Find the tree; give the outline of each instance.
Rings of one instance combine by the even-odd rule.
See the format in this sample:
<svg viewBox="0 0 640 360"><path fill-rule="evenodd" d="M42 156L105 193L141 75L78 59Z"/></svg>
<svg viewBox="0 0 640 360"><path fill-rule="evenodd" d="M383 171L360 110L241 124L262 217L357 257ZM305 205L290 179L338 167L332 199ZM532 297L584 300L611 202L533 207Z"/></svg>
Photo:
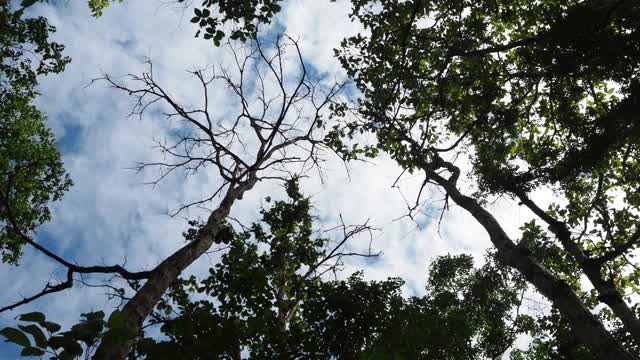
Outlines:
<svg viewBox="0 0 640 360"><path fill-rule="evenodd" d="M259 26L270 23L273 17L282 10L280 3L284 0L242 0L238 1L216 0L204 0L200 7L196 7L190 22L198 24L199 29L195 36L199 37L201 33L204 40L210 40L219 47L226 36L231 40L245 41L257 38ZM110 4L117 0L89 0L88 4L94 16L99 17ZM178 0L177 3L184 3L184 11L192 4L183 0Z"/></svg>
<svg viewBox="0 0 640 360"><path fill-rule="evenodd" d="M361 271L344 280L326 281L319 277L304 278L308 271L290 274L290 288L296 292L290 299L295 305L278 300L279 290L268 286L278 282L281 272L271 265L280 258L278 249L270 248L260 255L246 256L246 236L231 243L226 258L211 271L211 276L199 282L192 278L181 282L155 316L167 340L144 339L138 343L137 351L131 358L161 359L168 356L176 359L243 358L274 359L375 359L379 358L434 359L493 359L501 356L512 344L517 334L527 330L531 319L522 315L513 315L521 300L522 280L490 261L482 269L474 269L472 258L466 255L441 257L431 265L426 296L405 298L401 293L402 279L394 278L383 281L364 281ZM313 268L315 263L290 255L291 263ZM190 293L203 293L209 296L203 300L190 302ZM307 239L305 250L313 249L320 250L322 245ZM286 323L281 322L282 314L288 314Z"/></svg>
<svg viewBox="0 0 640 360"><path fill-rule="evenodd" d="M632 0L550 1L380 1L353 0L353 16L367 27L370 33L346 39L338 55L359 86L362 96L355 109L332 103L337 119L350 111L357 119L346 118L326 140L347 159L387 152L408 172L421 172L425 177L423 187L434 185L446 191L445 204L452 201L469 212L487 231L501 261L516 269L554 305L554 311L540 324L539 336L530 353L516 356L542 356L588 351L586 357L634 359L640 339L640 323L631 294L636 293L640 278L632 257L640 239L639 211L638 112L639 5ZM282 112L261 113L272 120L250 115L251 107L241 100L241 113L236 124L246 121L249 126L214 129L208 111L182 106L158 85L152 73L131 77L141 88L129 87L105 77L114 86L139 98L136 114L142 114L148 105L164 102L170 116L184 119L199 135L188 133L172 144L159 143L159 147L178 161L141 165L141 170L156 165L163 176L180 169L194 171L211 164L219 170L224 198L193 242L149 272L131 273L120 267L82 267L70 264L42 247L38 249L68 268L68 279L19 304L72 285L74 273L114 272L130 280L149 279L123 311L125 338L131 338L177 275L215 242L232 204L252 187L266 168L299 161L277 151L299 142L310 145L311 155L323 142L318 138L292 135L282 116L293 102L309 99L304 75L290 97L273 63L260 49L248 58L264 62L282 90ZM277 1L245 1L236 8L231 2L209 1L196 11L194 20L217 45L226 35L221 25L239 23L229 36L238 40L255 39L259 23L267 23L280 9ZM536 219L522 224L522 238L512 239L484 205L499 195L512 198L531 211ZM131 343L112 333L101 343L98 358L123 358ZM239 130L252 130L259 146L251 157L232 148ZM347 143L363 131L377 134L377 143L355 147ZM546 209L532 194L539 190L551 190L558 200ZM242 100L248 94L225 73L218 79L226 82ZM205 90L210 81L200 72L194 74ZM212 197L184 206L200 205L216 197ZM29 237L23 232L18 234L27 244ZM246 63L238 61L241 75ZM421 205L418 194L413 210ZM98 2L98 9L109 2Z"/></svg>
<svg viewBox="0 0 640 360"><path fill-rule="evenodd" d="M193 206L205 206L220 197L221 199L193 240L149 271L132 273L120 266L80 266L70 263L43 247L36 248L67 269L67 280L57 284L48 284L42 292L2 309L9 310L45 295L71 287L76 273L112 273L130 281L145 280L121 311L122 322L115 330L111 328L97 350L95 358L124 359L129 352L133 337L140 332L144 321L167 290L183 270L206 252L216 240L234 203L261 180L284 180L290 172L303 173L321 163L324 146L321 135L323 111L339 93L344 84L325 85L309 75L295 40L279 35L270 49L257 40L240 49L229 46L235 58L234 69L212 68L191 72L202 91L202 106L182 104L158 83L150 62L148 73L130 76L131 86L107 76L102 79L112 86L133 96L138 101L131 114L141 115L152 105L159 105L169 120L180 119L183 125L176 129L176 138L169 139L172 143L158 142L158 146L166 157L166 161L139 164L139 170L158 169L158 182L174 171L194 172L211 166L219 176L218 188L204 198L180 206L173 215ZM208 100L209 87L215 82L227 88L230 94L236 97L237 116L231 120L217 118L210 111ZM299 65L290 79L283 70L288 60ZM19 236L29 242L35 244L26 233L20 231Z"/></svg>
<svg viewBox="0 0 640 360"><path fill-rule="evenodd" d="M343 224L327 231L314 231L310 209L310 200L299 193L297 179L286 183L287 200L276 201L267 209L262 210L262 221L224 239L217 251L226 251L219 262L209 270L210 276L198 282L194 276L176 283L169 295L158 307L158 311L152 317L152 323L163 324L161 329L170 340L158 342L152 339L144 339L137 346L138 352L130 358L162 358L170 351L176 358L201 359L214 357L240 359L243 350L248 350L251 356L257 358L298 358L309 351L305 342L316 343L318 334L306 324L302 314L308 310L308 302L323 293L321 275L336 271L345 256L359 256L370 257L378 254L345 252L344 247L347 242L362 233L370 233L371 229L368 225L347 226ZM205 299L192 302L193 293L205 295ZM333 233L337 235L336 239L324 237Z"/></svg>
<svg viewBox="0 0 640 360"><path fill-rule="evenodd" d="M635 1L575 1L516 2L418 1L382 1L379 7L367 1L354 1L353 16L363 23L372 35L347 38L338 54L344 65L355 78L363 95L356 108L358 119L336 129L335 139L365 131L376 132L378 143L356 150L370 154L385 150L407 171L424 173L424 187L433 184L445 190L446 197L466 210L486 229L500 259L517 270L553 303L572 330L578 343L586 345L596 358L634 358L604 326L613 320L620 322L635 344L640 340L637 311L629 294L637 289L637 271L631 258L639 240L638 203L639 167L638 75L640 55L639 6ZM523 236L519 243L508 236L495 218L482 205L493 196L505 196L516 199L549 228L545 230L534 221L523 225ZM453 163L461 154L469 160L472 196L464 194L460 167ZM560 199L545 211L530 194L539 189L550 189ZM346 158L355 156L353 151L336 139ZM592 290L579 284L580 276L588 278ZM601 303L609 307L598 315L591 313ZM336 113L341 116L350 109L341 106Z"/></svg>
<svg viewBox="0 0 640 360"><path fill-rule="evenodd" d="M0 65L0 71L2 75L0 79L0 100L11 94L15 96L20 95L30 99L37 94L37 76L52 73L60 73L71 60L62 54L64 46L58 43L49 41L50 35L55 32L55 27L51 26L45 17L29 18L23 18L25 7L12 12L8 0L1 0L0 6L0 49L3 61Z"/></svg>
<svg viewBox="0 0 640 360"><path fill-rule="evenodd" d="M195 171L204 166L213 166L218 172L222 181L218 189L205 199L184 205L178 210L212 201L220 193L222 198L192 242L171 255L150 272L147 281L125 305L122 312L125 323L120 331L130 338L139 332L145 320L162 296L183 270L206 252L215 241L233 205L260 180L284 178L279 173L291 171L291 167L299 165L303 172L309 164L318 164L319 154L324 145L317 133L322 127L323 110L341 90L344 84L335 84L324 90L318 81L310 78L296 42L290 38L278 36L272 54L266 52L258 40L248 47L244 56L235 52L237 71L236 79L225 69L209 75L202 71L193 73L203 87L204 108L192 109L177 103L175 99L160 87L151 72L131 78L142 87L132 88L106 77L106 81L136 97L138 102L134 112L141 114L151 104L162 100L169 107L168 118L179 117L193 127L178 139L173 145L159 144L162 150L175 158L176 162L141 164L140 170L153 165L161 170L160 179L176 169L182 168ZM232 121L215 120L210 114L207 101L207 87L214 81L221 81L239 100L238 116ZM122 341L122 335L108 333L97 350L94 359L123 359L130 351L132 340ZM300 68L294 82L284 78L283 67L287 48L292 50ZM248 74L254 70L260 82L258 88L246 83ZM279 89L279 95L271 95L266 92L269 81ZM257 108L252 103L260 104Z"/></svg>
<svg viewBox="0 0 640 360"><path fill-rule="evenodd" d="M309 199L300 195L295 180L286 183L288 199L274 202L262 212L262 221L235 233L220 239L213 251L224 251L221 261L211 268L209 276L199 281L193 276L176 282L154 311L149 326L159 325L165 339L137 336L130 358L135 359L238 359L247 357L262 359L385 359L390 358L423 359L494 359L500 357L511 345L518 334L530 328L531 318L517 313L525 287L521 279L489 258L482 268L474 269L472 257L465 255L440 257L430 266L426 296L405 298L401 293L402 280L393 278L383 281L364 281L360 271L343 280L328 281L321 275L337 271L343 256L378 256L345 252L344 245L356 235L371 231L367 225L339 226L329 231L313 231ZM102 330L115 324L114 315L106 322L102 312L83 314L83 320L68 331L60 332L60 327L46 322L44 315L33 313L22 315L20 319L31 327L5 328L0 333L32 354L51 353L54 359L63 359L64 355L89 357L103 334ZM188 242L200 230L201 224L185 234Z"/></svg>
<svg viewBox="0 0 640 360"><path fill-rule="evenodd" d="M37 94L37 76L61 72L71 59L62 55L64 47L57 43L49 41L49 37L55 30L44 17L30 18L23 18L24 8L14 11L10 9L8 0L0 0L0 52L2 59L0 63L0 248L3 263L18 264L22 251L22 245L29 242L19 234L32 232L41 224L50 219L49 202L58 200L71 185L71 180L65 172L53 134L43 125L46 118L32 103Z"/></svg>
<svg viewBox="0 0 640 360"><path fill-rule="evenodd" d="M12 11L8 1L2 0L0 4L0 49L2 56L0 79L0 249L4 263L15 264L19 262L23 244L31 246L67 269L67 281L55 284L48 283L40 293L23 299L13 304L0 308L0 312L11 310L48 294L70 288L73 284L73 274L78 273L115 273L130 279L141 279L146 276L146 272L130 273L120 266L95 266L83 267L65 260L37 242L34 236L37 227L50 219L50 203L59 200L73 183L65 170L53 134L44 123L47 117L32 104L38 94L38 76L62 72L71 59L62 54L64 46L48 39L55 30L44 17L23 18L25 8L33 5L35 1L24 1L20 9Z"/></svg>

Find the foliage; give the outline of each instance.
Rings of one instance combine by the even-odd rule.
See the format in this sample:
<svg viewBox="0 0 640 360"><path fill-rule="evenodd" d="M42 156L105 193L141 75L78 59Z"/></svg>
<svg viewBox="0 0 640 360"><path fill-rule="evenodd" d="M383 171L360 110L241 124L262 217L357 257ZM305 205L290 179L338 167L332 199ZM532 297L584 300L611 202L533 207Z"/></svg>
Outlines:
<svg viewBox="0 0 640 360"><path fill-rule="evenodd" d="M31 104L29 99L22 96L5 95L0 106L0 174L1 178L0 195L0 250L4 262L16 264L21 256L21 247L24 242L22 234L35 230L36 227L50 219L49 203L58 200L71 185L71 181L65 170L52 132L44 126L45 116Z"/></svg>
<svg viewBox="0 0 640 360"><path fill-rule="evenodd" d="M22 314L17 318L22 322L28 323L28 325L18 325L18 329L9 327L0 330L0 334L6 338L6 342L12 342L22 347L21 355L26 357L30 356L39 357L49 353L51 360L69 360L78 358L84 353L89 353L96 344L106 324L103 311L81 314L82 320L68 331L60 332L61 326L56 323L48 321L43 313L37 312ZM33 344L29 338L33 338Z"/></svg>
<svg viewBox="0 0 640 360"><path fill-rule="evenodd" d="M383 281L364 281L362 272L355 273L346 280L325 281L311 271L326 257L328 240L320 238L312 239L309 202L289 185L289 202L276 201L269 210L262 210L263 220L249 229L234 236L220 262L210 270L210 276L200 281L193 277L181 280L158 307L150 322L162 324L161 331L169 340L146 338L139 341L131 358L159 359L168 357L180 359L237 358L246 350L252 358L367 358L446 359L494 358L508 349L517 334L528 330L526 317L513 315L521 300L519 294L524 284L504 268L491 260L481 269L475 270L470 256L448 256L437 259L431 267L426 296L405 299L401 294L402 280L394 278Z"/></svg>
<svg viewBox="0 0 640 360"><path fill-rule="evenodd" d="M120 3L124 0L89 0L88 5L94 17L99 17L103 15L103 11L112 3L110 2L116 2ZM180 2L182 1L184 0L180 0Z"/></svg>
<svg viewBox="0 0 640 360"><path fill-rule="evenodd" d="M22 245L25 241L23 236L50 219L49 202L58 200L71 185L71 180L65 172L53 134L43 125L46 118L32 103L37 93L37 76L61 72L70 60L62 55L63 46L47 39L54 30L43 17L23 19L23 9L12 12L7 0L1 0L0 5L0 50L2 57L0 64L0 250L3 262L16 264L20 258Z"/></svg>
<svg viewBox="0 0 640 360"><path fill-rule="evenodd" d="M640 122L637 118L640 93L640 5L634 0L450 1L353 0L352 16L365 26L369 34L346 38L337 54L363 94L354 108L332 103L335 120L354 110L358 120L338 124L326 140L347 160L387 152L408 172L425 171L425 185L434 182L434 170L445 169L451 176L445 184L456 187L460 169L449 163L461 155L468 157L473 195L462 199L481 205L500 195L515 198L539 218L524 224L517 249L498 249L502 261L516 253L539 264L560 284L566 284L627 351L638 354L640 324L633 295L640 290L640 272L632 259L640 241ZM505 352L518 332L531 331L535 338L530 350L513 352L512 359L592 358L588 344L579 343L581 328L555 308L536 322L525 316L512 317L523 284L495 262L474 271L470 257L442 257L430 269L427 297L402 298L400 279L367 283L359 273L343 281L323 281L317 272L333 254L327 239L313 239L309 202L289 183L290 201L276 201L271 209L263 211L263 221L238 234L223 220L213 243L227 250L206 280L181 279L158 306L153 317L169 340L140 338L133 356L186 358L239 357L244 350L257 358L284 356L290 358L495 358ZM1 239L4 261L18 261L22 232L31 231L49 217L48 201L58 199L69 184L50 133L42 126L43 116L29 104L35 94L36 75L61 71L68 59L61 57L61 45L46 42L50 29L45 21L23 21L6 7L2 20L3 32L3 95L3 139L18 139L3 144L4 204L0 207ZM282 0L204 1L191 19L217 47L225 37L242 41L257 38L259 25L269 23L281 9ZM35 327L2 330L3 335L32 355L47 348ZM529 195L537 190L551 190L558 202L543 210ZM17 44L34 43L43 60L36 70ZM377 143L363 145L346 143L366 132L376 133ZM90 0L90 7L98 17L110 0ZM201 228L189 230L184 237L196 244ZM125 322L116 311L113 324ZM546 295L557 306L553 292ZM30 333L38 346L31 347Z"/></svg>
<svg viewBox="0 0 640 360"><path fill-rule="evenodd" d="M432 269L430 280L438 284L430 284L428 296L404 299L399 291L404 282L399 279L369 282L362 280L362 273L355 273L348 280L320 282L310 290L299 304L298 312L291 318L285 332L278 322L278 304L273 296L255 295L233 311L227 311L227 303L213 292L208 294L216 299L190 302L187 289L198 292L202 285L191 279L182 282L183 290L174 290L170 296L175 305L163 304L161 314L176 313L176 317L169 318L158 313L157 319L164 318L161 330L170 340L164 341L148 338L139 341L135 358L160 359L168 355L177 359L235 358L244 350L248 351L251 358L276 358L281 355L287 358L342 359L362 358L367 359L392 358L415 359L492 359L506 351L511 345L517 334L528 330L531 323L524 315L514 319L512 314L520 300L512 283L495 282L495 269L474 270L469 256L439 258ZM458 286L444 285L440 278L444 273L435 271L436 266L449 267L455 273L447 272L448 279L456 278ZM265 304L257 311L252 299L259 299Z"/></svg>
<svg viewBox="0 0 640 360"><path fill-rule="evenodd" d="M55 30L44 17L30 18L24 18L24 8L12 12L8 0L0 0L0 53L3 60L0 64L0 102L4 103L5 96L22 96L31 99L37 92L37 76L52 73L59 73L63 71L65 66L70 62L69 58L62 55L63 45L49 41L49 37Z"/></svg>
<svg viewBox="0 0 640 360"><path fill-rule="evenodd" d="M232 40L244 41L255 38L260 24L269 24L274 16L282 9L280 3L284 0L203 0L200 7L193 8L194 14L190 21L200 27L195 36L197 37L202 33L204 39L213 41L216 46L220 46L221 40L227 36ZM89 0L88 3L93 15L97 17L102 16L104 10L113 2L120 2L124 0ZM184 3L184 0L178 0L177 3ZM189 7L189 2L185 7Z"/></svg>
<svg viewBox="0 0 640 360"><path fill-rule="evenodd" d="M640 240L640 204L637 191L640 186L640 122L637 117L640 92L640 7L637 1L393 1L354 0L352 14L371 34L346 38L337 54L363 94L354 108L359 120L336 127L332 140L347 159L380 151L388 152L407 171L423 170L427 174L443 166L446 160L463 155L471 164L472 200L480 204L498 195L516 198L549 227L526 223L522 245L555 276L569 284L590 309L606 303L610 316L599 317L613 328L618 320L638 343L640 334L635 301L628 295L638 290L638 271L632 259ZM551 190L559 201L545 210L529 197L531 192L542 189ZM364 132L376 133L378 143L349 148L344 141ZM459 175L450 163L444 168L452 174L447 184L454 186ZM596 289L589 293L578 280L584 275ZM343 116L348 107L336 107L336 116Z"/></svg>
<svg viewBox="0 0 640 360"><path fill-rule="evenodd" d="M276 13L280 12L281 8L280 4L283 0L245 0L239 1L217 0L204 0L201 8L194 8L194 16L191 20L192 23L197 23L200 28L204 30L203 39L212 39L215 45L219 46L222 39L226 36L224 25L231 24L228 37L232 40L246 41L248 39L255 38L260 24L268 24ZM197 38L201 32L200 30L196 34Z"/></svg>
<svg viewBox="0 0 640 360"><path fill-rule="evenodd" d="M440 257L430 267L426 296L405 298L400 291L404 282L396 277L381 281L364 281L362 272L353 273L347 280L325 280L320 276L327 271L337 271L336 265L322 266L336 248L328 248L329 239L312 237L312 219L309 213L309 200L299 193L295 181L288 184L289 201L275 201L270 208L262 211L262 221L240 233L233 233L230 241L218 243L226 251L217 265L210 269L210 276L200 281L193 277L180 280L157 307L149 324L160 324L164 340L153 337L139 337L129 358L180 359L239 358L247 351L251 358L374 359L400 358L407 359L493 359L506 351L519 333L531 330L531 318L514 313L520 304L524 283L489 257L486 265L474 270L472 257L465 255ZM24 356L53 355L52 359L89 358L108 328L117 330L125 320L117 309L105 322L103 312L84 314L81 322L62 333L59 325L47 321L42 313L22 314L18 320L35 324L0 330L5 339L22 347Z"/></svg>
<svg viewBox="0 0 640 360"><path fill-rule="evenodd" d="M61 332L61 325L47 320L44 314L39 312L26 313L18 316L18 320L29 323L29 325L18 325L18 328L6 327L0 330L0 335L4 336L6 341L22 347L21 356L41 356L45 354L53 355L48 359L55 360L90 359L108 329L111 333L126 339L132 336L123 329L124 318L119 310L114 310L106 320L104 311L99 311L81 314L81 320L67 331ZM33 345L30 340L29 336L33 337Z"/></svg>
<svg viewBox="0 0 640 360"><path fill-rule="evenodd" d="M362 272L356 272L345 280L326 280L323 275L338 268L343 241L334 246L329 238L315 237L309 199L300 194L297 183L294 179L286 184L287 200L273 201L267 197L270 208L261 210L262 221L238 233L227 225L229 238L217 241L220 250L225 252L206 278L199 281L194 276L178 281L157 307L148 326L159 325L164 338L138 336L130 359L181 359L240 358L247 352L251 358L372 359L494 359L510 347L518 334L532 330L532 319L517 313L524 288L524 282L489 256L485 265L474 270L473 259L466 255L440 257L430 266L426 296L403 298L401 290L404 283L399 277L381 281L364 281ZM105 322L103 311L83 314L81 322L62 333L60 325L47 321L43 313L22 314L18 319L30 325L0 329L0 334L23 349L23 356L39 356L49 352L56 359L89 358L108 329L117 331L126 320L121 312L116 309ZM184 237L191 241L194 232L186 232ZM203 227L194 223L196 233Z"/></svg>

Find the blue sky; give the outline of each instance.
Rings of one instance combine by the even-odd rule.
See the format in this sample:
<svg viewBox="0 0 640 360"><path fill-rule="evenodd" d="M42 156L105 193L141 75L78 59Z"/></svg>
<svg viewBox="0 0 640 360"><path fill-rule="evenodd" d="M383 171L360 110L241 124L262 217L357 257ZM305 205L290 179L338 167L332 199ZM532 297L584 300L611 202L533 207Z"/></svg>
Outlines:
<svg viewBox="0 0 640 360"><path fill-rule="evenodd" d="M66 52L73 60L64 73L42 79L39 106L49 117L49 124L59 140L66 166L76 185L54 208L52 221L44 226L37 238L68 259L84 265L126 263L131 270L149 269L183 244L181 234L188 225L184 219L167 217L163 212L183 201L207 194L218 180L213 172L203 172L189 178L171 177L155 188L142 185L152 174L139 174L127 169L137 162L157 158L151 139L166 136L172 127L160 117L152 114L142 119L126 117L132 105L130 98L100 83L87 87L91 80L105 73L115 76L145 71L144 58L150 56L161 82L181 99L197 101L199 93L185 70L231 61L229 52L193 36L196 29L188 22L192 9L183 12L174 6L155 1L129 1L111 6L100 19L92 18L85 1L71 2L61 1L35 5L31 12L47 16L58 29L54 39L66 45ZM419 227L408 219L394 220L406 213L406 206L399 191L390 187L400 171L391 160L382 157L373 164L349 164L349 177L339 159L329 159L325 165L325 182L313 176L303 182L303 191L312 196L321 227L335 226L341 213L347 223L361 223L367 219L381 231L374 233L373 248L384 253L377 261L348 260L343 276L364 267L366 277L375 280L397 275L405 280L407 294L423 292L428 260L449 253L472 253L479 261L489 244L486 234L470 217L455 207L445 215L441 228L437 231L438 203L427 205ZM304 57L318 72L341 80L346 76L331 54L342 38L363 30L348 19L348 1L289 0L274 25L299 39ZM113 308L99 289L76 287L8 313L0 314L0 326L15 324L14 317L21 313L39 309L61 324L71 324L84 312ZM0 303L5 304L40 290L53 275L62 276L64 270L27 248L20 267L0 266L0 283L5 290L0 297ZM233 208L233 215L245 221L256 219L262 198L282 190L276 182L261 184ZM512 202L502 198L490 207L511 233L516 234L518 224L528 217ZM223 113L234 110L223 90L212 93L212 109ZM402 195L412 200L421 179L408 177L401 184ZM216 259L208 256L187 269L189 273L202 274ZM16 356L8 346L0 343L0 359L10 359ZM436 201L444 198L439 191L431 188L424 198ZM368 238L351 244L355 250L368 247ZM193 210L188 217L206 216Z"/></svg>

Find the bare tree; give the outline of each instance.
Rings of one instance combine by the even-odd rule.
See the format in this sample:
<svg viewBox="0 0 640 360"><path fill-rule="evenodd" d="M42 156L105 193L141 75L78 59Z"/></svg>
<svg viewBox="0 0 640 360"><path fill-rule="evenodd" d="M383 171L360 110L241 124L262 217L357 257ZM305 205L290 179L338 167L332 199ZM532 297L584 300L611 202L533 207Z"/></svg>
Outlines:
<svg viewBox="0 0 640 360"><path fill-rule="evenodd" d="M151 271L146 282L127 303L122 311L126 324L123 329L118 329L119 334L127 334L126 339L108 332L95 354L94 359L124 359L130 350L133 336L139 333L144 321L165 292L183 270L206 252L212 245L235 203L259 181L269 179L285 179L288 167L296 166L303 171L317 164L324 149L322 138L317 133L320 128L323 109L333 101L343 87L342 82L323 89L319 80L312 80L296 41L288 36L279 36L272 50L266 48L258 40L240 49L231 48L235 61L234 72L225 69L193 72L202 87L203 103L202 108L192 108L181 104L158 83L151 70L141 76L131 75L134 86L120 83L108 76L104 79L117 89L125 91L138 99L133 113L141 115L151 104L162 103L168 106L167 118L179 118L190 127L171 144L158 144L172 161L140 164L139 168L156 167L161 170L160 179L176 169L196 170L205 167L213 167L220 176L221 184L206 198L182 205L176 212L212 201L218 196L222 198L192 242L172 254ZM236 117L227 121L214 118L209 109L209 86L221 81L239 101L240 108ZM294 80L288 78L287 67L292 58L299 64L299 70L293 72Z"/></svg>
<svg viewBox="0 0 640 360"><path fill-rule="evenodd" d="M109 330L95 353L94 359L124 359L130 351L133 339L140 331L144 322L164 293L176 280L182 271L208 251L224 227L233 205L261 180L287 180L294 172L300 174L319 167L328 148L323 143L323 112L333 102L344 87L345 83L333 82L328 85L326 79L314 77L306 66L296 40L286 35L280 35L268 46L257 40L238 48L228 45L233 57L233 65L229 68L218 66L190 72L201 89L201 104L197 106L185 104L163 87L154 74L152 62L148 61L149 70L141 75L130 74L122 81L107 75L100 79L136 99L131 115L142 116L153 107L161 109L172 124L179 124L170 139L156 142L163 156L161 161L140 163L135 166L139 170L157 169L158 175L151 183L156 184L172 173L182 171L188 173L212 168L221 180L211 192L200 199L181 204L169 215L176 215L189 208L215 204L203 227L198 230L194 240L172 254L151 270L133 274L120 266L99 266L85 267L74 265L37 243L26 234L21 234L24 241L67 268L67 280L56 284L48 284L43 291L0 310L9 310L32 301L45 295L72 287L75 273L113 273L126 280L146 280L126 302L121 313L125 321L123 327ZM215 116L211 103L211 92L214 85L223 86L235 101L236 113L230 117ZM333 253L326 261L338 259L345 254ZM225 114L232 113L227 108Z"/></svg>

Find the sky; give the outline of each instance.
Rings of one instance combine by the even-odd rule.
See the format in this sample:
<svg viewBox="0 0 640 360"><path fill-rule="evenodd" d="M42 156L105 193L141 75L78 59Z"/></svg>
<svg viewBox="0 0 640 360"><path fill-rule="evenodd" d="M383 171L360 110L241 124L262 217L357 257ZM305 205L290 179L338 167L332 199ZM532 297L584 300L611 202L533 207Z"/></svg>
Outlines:
<svg viewBox="0 0 640 360"><path fill-rule="evenodd" d="M61 1L34 5L30 11L32 15L45 15L57 29L54 39L66 46L65 54L73 59L63 74L41 78L41 95L37 100L59 142L65 165L75 184L60 202L53 204L53 220L38 231L37 239L64 257L81 265L124 264L131 271L150 269L184 244L181 233L189 226L184 218L167 216L166 212L180 203L209 194L219 180L213 171L204 171L189 177L173 176L154 187L143 184L154 174L138 173L130 169L136 162L157 159L159 151L153 147L153 140L169 136L172 124L155 112L141 118L128 116L133 104L131 98L101 82L90 82L106 74L116 77L146 71L145 58L151 57L158 80L177 97L187 102L198 102L203 94L186 70L230 64L230 53L194 36L196 29L189 21L192 9L183 11L173 5L157 1L127 1L109 7L101 18L92 18L85 1ZM401 216L407 213L404 198L412 200L422 179L418 176L404 176L398 189L391 186L401 170L390 160L383 156L371 162L344 164L338 159L329 157L323 165L323 180L313 173L301 183L303 192L311 196L319 227L328 228L338 224L340 214L348 225L367 221L377 229L370 246L383 254L374 260L347 259L341 277L363 268L366 279L384 280L388 277L402 277L406 282L404 290L407 295L423 295L428 263L439 255L471 253L479 263L490 244L486 232L467 214L453 205L438 222L443 196L437 189L429 189L422 212L426 213L415 222ZM298 39L305 61L316 72L332 79L345 80L346 76L332 53L341 39L362 30L359 24L349 22L349 1L288 0L272 26ZM14 316L43 308L53 321L68 325L75 322L81 313L97 310L109 311L116 305L105 298L104 289L78 286L49 297L0 316L0 326L15 325ZM47 282L64 276L64 270L27 247L20 267L0 266L1 305L8 304L41 290ZM264 181L233 207L232 215L246 223L256 219L265 196L282 196L282 187L276 181ZM510 199L498 199L488 207L512 236L517 236L519 224L532 216ZM236 106L222 87L211 89L211 112L226 114ZM186 270L186 274L203 274L217 258L206 255ZM0 344L0 358L11 358L17 354L13 348ZM370 239L362 237L349 244L354 249L366 249ZM193 211L183 215L190 217L206 216L203 212ZM98 284L104 277L96 276L87 280Z"/></svg>

